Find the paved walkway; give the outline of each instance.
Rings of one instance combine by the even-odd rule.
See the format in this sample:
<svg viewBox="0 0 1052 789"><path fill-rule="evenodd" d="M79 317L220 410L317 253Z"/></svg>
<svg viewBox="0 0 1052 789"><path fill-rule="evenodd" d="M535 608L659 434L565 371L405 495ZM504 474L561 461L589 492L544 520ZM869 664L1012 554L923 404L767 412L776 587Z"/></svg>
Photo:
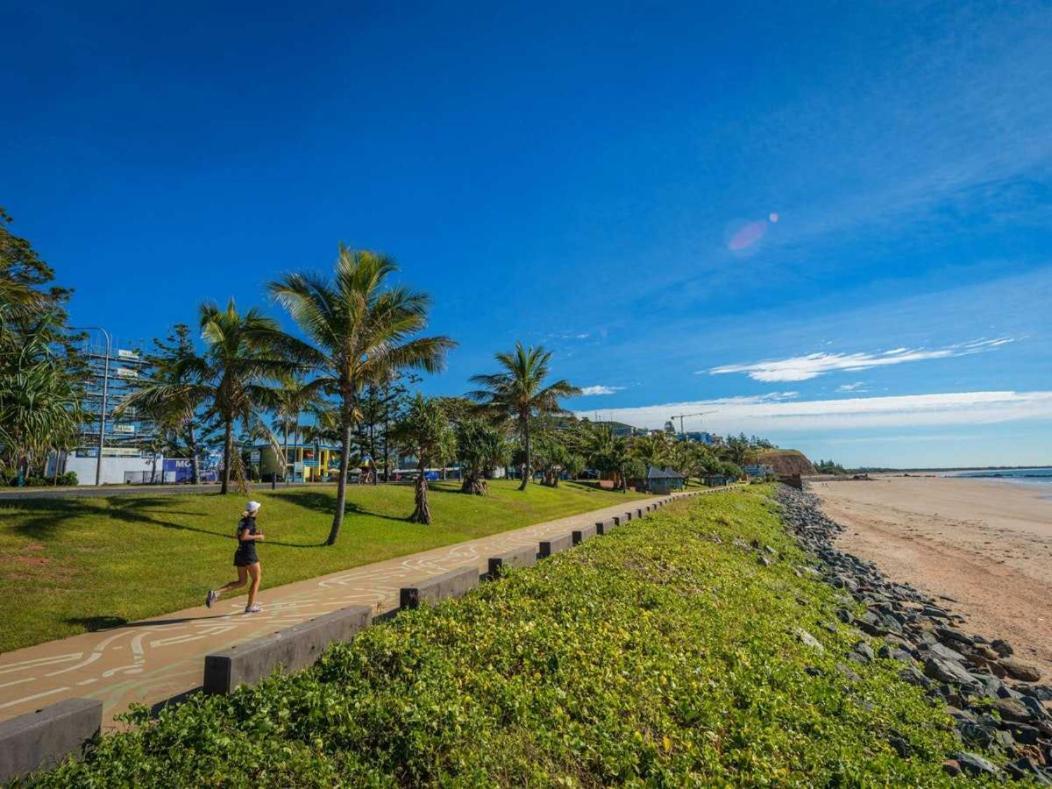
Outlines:
<svg viewBox="0 0 1052 789"><path fill-rule="evenodd" d="M103 700L105 727L113 727L112 716L127 710L132 702L152 705L201 686L204 655L350 605L370 605L378 615L397 608L399 588L472 562L484 573L488 557L542 540L646 504L659 498L629 500L610 507L376 563L261 591L262 614L244 615L245 597L223 598L211 610L201 606L107 630L49 642L0 655L0 721L72 697L89 697Z"/></svg>

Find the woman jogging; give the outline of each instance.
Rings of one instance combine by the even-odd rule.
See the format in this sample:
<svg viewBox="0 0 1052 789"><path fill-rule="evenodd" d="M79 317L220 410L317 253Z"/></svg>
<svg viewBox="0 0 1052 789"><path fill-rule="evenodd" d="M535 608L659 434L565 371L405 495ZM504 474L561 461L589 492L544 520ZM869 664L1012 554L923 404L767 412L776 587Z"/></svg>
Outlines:
<svg viewBox="0 0 1052 789"><path fill-rule="evenodd" d="M256 519L261 506L258 501L249 501L239 523L237 531L238 546L234 555L234 564L238 572L238 580L230 582L219 588L208 592L205 603L210 608L223 592L242 587L250 577L251 583L248 595L248 603L245 609L245 614L261 612L261 608L255 601L261 578L261 566L256 551L256 542L264 540L264 534L257 529Z"/></svg>

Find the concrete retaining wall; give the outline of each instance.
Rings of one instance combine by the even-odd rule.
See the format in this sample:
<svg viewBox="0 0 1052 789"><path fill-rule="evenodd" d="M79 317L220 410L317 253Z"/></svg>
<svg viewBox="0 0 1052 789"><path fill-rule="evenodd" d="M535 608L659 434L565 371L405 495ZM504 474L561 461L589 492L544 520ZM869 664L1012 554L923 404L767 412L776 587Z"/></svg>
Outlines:
<svg viewBox="0 0 1052 789"><path fill-rule="evenodd" d="M335 641L350 641L356 633L370 624L372 617L372 609L364 606L351 606L246 643L206 656L205 660L203 686L206 693L228 694L241 684L253 685L280 668L290 672L306 668L314 663L326 646Z"/></svg>
<svg viewBox="0 0 1052 789"><path fill-rule="evenodd" d="M537 559L537 550L532 546L512 550L488 559L488 577L492 579L498 576L502 570L514 568L528 567L534 565Z"/></svg>
<svg viewBox="0 0 1052 789"><path fill-rule="evenodd" d="M572 533L568 533L557 537L553 537L548 540L539 542L539 554L541 558L545 558L557 553L570 549L575 544Z"/></svg>
<svg viewBox="0 0 1052 789"><path fill-rule="evenodd" d="M571 533L573 544L576 545L593 538L598 534L597 525L593 525L589 526L584 526L579 529L575 530Z"/></svg>
<svg viewBox="0 0 1052 789"><path fill-rule="evenodd" d="M442 600L461 596L479 585L479 571L474 565L462 567L428 579L413 587L403 587L400 591L400 608L416 608L423 604L433 605Z"/></svg>
<svg viewBox="0 0 1052 789"><path fill-rule="evenodd" d="M596 522L595 527L599 535L607 535L619 525L619 520L616 516L605 520Z"/></svg>
<svg viewBox="0 0 1052 789"><path fill-rule="evenodd" d="M4 783L37 770L54 767L71 755L80 754L85 743L95 737L101 730L103 703L93 699L68 699L0 723L0 783Z"/></svg>

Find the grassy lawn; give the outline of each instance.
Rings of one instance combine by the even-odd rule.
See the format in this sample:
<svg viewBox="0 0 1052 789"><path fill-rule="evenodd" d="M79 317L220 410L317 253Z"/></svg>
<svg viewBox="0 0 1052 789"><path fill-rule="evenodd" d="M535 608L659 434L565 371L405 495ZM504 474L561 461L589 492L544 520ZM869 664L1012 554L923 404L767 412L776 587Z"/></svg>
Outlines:
<svg viewBox="0 0 1052 789"><path fill-rule="evenodd" d="M231 579L236 525L245 500L242 495L139 495L0 502L0 595L6 604L0 636L0 652L200 604L206 589ZM432 488L433 525L423 526L405 521L414 506L411 486L351 486L348 492L348 513L338 544L324 547L334 508L335 486L254 491L252 495L264 504L259 522L268 539L259 546L266 588L612 505L639 496L598 490L574 483L562 483L557 490L532 484L524 495L513 481L492 481L488 497L460 495L457 483L435 483Z"/></svg>
<svg viewBox="0 0 1052 789"><path fill-rule="evenodd" d="M351 643L334 645L312 670L277 676L227 697L199 695L147 722L129 732L107 737L85 759L39 779L44 786L706 786L957 786L940 768L948 753L959 748L946 707L900 679L901 663L880 659L857 665L846 657L861 634L836 619L837 591L797 569L807 560L782 527L765 485L681 503L479 589L463 598L414 611L368 628ZM769 567L759 561L753 542L773 547ZM805 628L821 646L808 646L796 633Z"/></svg>

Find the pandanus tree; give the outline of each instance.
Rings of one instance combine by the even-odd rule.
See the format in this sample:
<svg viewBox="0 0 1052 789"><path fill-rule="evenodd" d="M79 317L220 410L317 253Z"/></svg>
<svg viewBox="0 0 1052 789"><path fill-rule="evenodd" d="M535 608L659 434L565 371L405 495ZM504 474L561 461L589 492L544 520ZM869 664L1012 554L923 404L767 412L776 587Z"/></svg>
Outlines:
<svg viewBox="0 0 1052 789"><path fill-rule="evenodd" d="M68 449L76 437L81 419L77 382L68 374L61 357L57 355L50 341L50 330L20 336L18 348L7 347L0 368L0 465L9 465L25 476L38 464L42 466L49 450Z"/></svg>
<svg viewBox="0 0 1052 789"><path fill-rule="evenodd" d="M510 457L511 449L504 431L478 419L462 419L456 426L457 458L460 463L462 475L462 492L474 495L486 495L488 490L487 476L494 468L505 465Z"/></svg>
<svg viewBox="0 0 1052 789"><path fill-rule="evenodd" d="M430 298L425 294L388 283L397 268L392 258L372 252L352 250L341 245L332 280L309 273L290 274L270 284L270 292L289 312L312 345L302 358L319 372L310 385L315 391L336 397L341 449L336 508L327 544L335 544L344 518L351 433L361 416L359 399L364 386L385 384L399 370L415 368L432 373L441 369L446 352L456 344L446 336L417 337L426 326Z"/></svg>
<svg viewBox="0 0 1052 789"><path fill-rule="evenodd" d="M546 383L550 370L551 353L539 346L527 348L520 341L513 352L497 353L496 359L502 369L498 373L473 376L471 381L481 387L469 394L491 417L500 422L510 421L514 426L522 445L523 456L521 490L525 490L531 475L532 464L531 441L531 423L543 416L564 412L559 403L559 397L568 397L580 394L581 390L564 379Z"/></svg>
<svg viewBox="0 0 1052 789"><path fill-rule="evenodd" d="M431 524L432 519L428 499L427 468L432 465L442 465L455 455L456 445L455 436L448 417L439 401L417 394L411 402L404 416L391 433L394 443L403 451L417 459L418 474L415 484L415 508L409 519L413 523Z"/></svg>

